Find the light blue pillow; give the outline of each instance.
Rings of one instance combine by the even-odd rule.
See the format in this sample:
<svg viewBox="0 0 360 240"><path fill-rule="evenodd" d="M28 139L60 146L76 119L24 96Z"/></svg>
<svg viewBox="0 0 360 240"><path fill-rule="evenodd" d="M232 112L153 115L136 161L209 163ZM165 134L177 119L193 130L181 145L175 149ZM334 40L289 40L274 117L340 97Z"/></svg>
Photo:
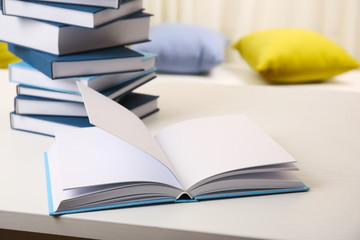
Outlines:
<svg viewBox="0 0 360 240"><path fill-rule="evenodd" d="M150 29L150 42L133 45L132 49L140 51L156 53L158 55L156 59L156 66L158 71L172 73L193 74L207 72L220 63L224 61L225 57L225 50L229 42L227 38L222 34L201 26L178 23L167 23L163 24L157 25Z"/></svg>

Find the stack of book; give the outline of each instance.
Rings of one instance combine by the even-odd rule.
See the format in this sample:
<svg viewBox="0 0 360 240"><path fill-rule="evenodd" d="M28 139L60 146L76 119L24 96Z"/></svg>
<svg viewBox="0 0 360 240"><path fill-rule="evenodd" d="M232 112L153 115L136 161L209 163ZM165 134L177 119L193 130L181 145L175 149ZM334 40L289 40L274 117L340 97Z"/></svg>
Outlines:
<svg viewBox="0 0 360 240"><path fill-rule="evenodd" d="M129 49L126 45L148 41L150 15L143 12L142 0L46 0L0 0L1 4L0 25L0 40L8 43L9 51L24 61L9 65L9 81L17 84L17 96L15 100L15 110L11 114L11 128L52 136L58 131L65 128L93 126L89 122L77 81L120 103L141 118L158 111L157 100L158 96L136 93L132 91L155 78L155 55L150 53L142 53Z"/></svg>

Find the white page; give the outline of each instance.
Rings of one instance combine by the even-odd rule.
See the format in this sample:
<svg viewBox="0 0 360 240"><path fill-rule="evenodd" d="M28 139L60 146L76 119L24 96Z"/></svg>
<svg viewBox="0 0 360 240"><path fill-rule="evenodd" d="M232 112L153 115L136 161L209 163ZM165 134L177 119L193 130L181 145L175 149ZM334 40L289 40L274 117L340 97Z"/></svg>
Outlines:
<svg viewBox="0 0 360 240"><path fill-rule="evenodd" d="M212 117L190 120L175 124L164 129L156 135L156 139L162 147L172 165L176 170L177 175L183 187L187 189L192 185L201 180L217 174L237 169L266 165L293 162L297 161L291 156L278 144L248 118L243 115L227 115L229 116Z"/></svg>
<svg viewBox="0 0 360 240"><path fill-rule="evenodd" d="M282 171L278 172L268 172L262 173L246 174L235 176L225 179L221 181L215 181L202 186L199 188L194 190L191 194L197 195L201 195L214 193L214 191L222 191L226 190L230 191L232 190L236 190L240 192L246 190L252 190L256 189L261 190L271 189L292 188L303 188L304 186L301 182L295 175L290 172L286 171Z"/></svg>
<svg viewBox="0 0 360 240"><path fill-rule="evenodd" d="M137 181L141 182L144 181L165 183L176 187L181 188L172 172L160 162L145 152L141 150L121 139L96 127L89 128L71 129L56 133L56 146L61 167L62 187L64 189L115 183L122 182Z"/></svg>
<svg viewBox="0 0 360 240"><path fill-rule="evenodd" d="M64 198L64 194L61 190L61 180L62 178L59 170L60 168L59 161L57 160L58 158L58 152L56 146L56 144L53 144L50 148L47 153L50 179L52 194L52 199L54 210L55 212L58 207L60 203Z"/></svg>
<svg viewBox="0 0 360 240"><path fill-rule="evenodd" d="M58 54L58 38L59 28L53 25L43 22L25 18L21 18L14 16L3 15L1 10L0 13L0 41L8 42L21 45L27 47L38 49L55 54Z"/></svg>
<svg viewBox="0 0 360 240"><path fill-rule="evenodd" d="M90 123L124 140L149 154L161 162L172 171L175 172L161 148L142 121L133 113L121 105L90 88L80 83L77 83L82 95L86 110L89 117Z"/></svg>

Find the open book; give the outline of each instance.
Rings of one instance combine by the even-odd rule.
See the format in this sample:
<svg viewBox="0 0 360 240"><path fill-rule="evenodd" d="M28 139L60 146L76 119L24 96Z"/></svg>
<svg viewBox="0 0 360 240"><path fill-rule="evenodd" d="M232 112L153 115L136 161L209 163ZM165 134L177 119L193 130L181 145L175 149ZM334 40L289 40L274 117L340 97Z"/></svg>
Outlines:
<svg viewBox="0 0 360 240"><path fill-rule="evenodd" d="M49 210L52 215L148 204L193 201L240 196L302 191L309 190L302 182L289 171L298 170L294 165L295 159L245 115L218 116L186 121L169 126L153 137L143 123L131 112L86 86L79 84L90 120L96 127L60 132L56 134L56 141L45 155L49 198Z"/></svg>

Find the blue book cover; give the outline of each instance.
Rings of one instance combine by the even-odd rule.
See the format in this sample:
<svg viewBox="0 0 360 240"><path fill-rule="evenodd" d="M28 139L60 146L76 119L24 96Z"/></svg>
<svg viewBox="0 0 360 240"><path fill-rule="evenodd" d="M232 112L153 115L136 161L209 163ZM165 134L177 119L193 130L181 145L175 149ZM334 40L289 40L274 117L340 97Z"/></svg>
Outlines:
<svg viewBox="0 0 360 240"><path fill-rule="evenodd" d="M15 98L15 103L17 99L18 100L26 100L37 101L54 102L70 102L70 103L72 102L78 104L83 104L78 102L66 100L62 100L47 98L38 97L23 95L17 95Z"/></svg>
<svg viewBox="0 0 360 240"><path fill-rule="evenodd" d="M80 92L57 91L52 89L47 89L37 86L33 86L18 84L17 87L17 94L20 95L36 97L55 99L65 101L83 102L81 96ZM156 78L155 74L149 73L149 74L135 78L132 80L126 81L114 86L104 89L99 92L108 97L112 99L118 99L130 92L134 89Z"/></svg>
<svg viewBox="0 0 360 240"><path fill-rule="evenodd" d="M99 49L132 44L141 42L148 41L150 17L151 15L140 12L123 18L116 19L105 24L94 28L88 28L45 21L31 19L21 18L21 24L19 24L19 18L14 16L9 16L0 14L0 20L2 25L9 26L1 30L2 41L9 43L14 43L23 46L58 55L66 55L74 53L84 52ZM26 25L26 31L24 31L24 25Z"/></svg>
<svg viewBox="0 0 360 240"><path fill-rule="evenodd" d="M140 106L146 103L156 99L158 96L136 93L131 93L135 88L141 86L137 85L127 89L120 94L116 96L117 97L113 100L120 104L126 108L130 110ZM70 100L65 100L49 98L24 95L17 95L15 98L15 106L18 99L19 100L28 100L35 101L58 102L67 102L77 104L82 104L84 103ZM137 79L135 79L118 86L109 89L105 91L99 92L105 96L108 96L112 94L137 81ZM155 78L153 77L141 83L141 85L151 80Z"/></svg>
<svg viewBox="0 0 360 240"><path fill-rule="evenodd" d="M105 90L99 91L105 96L109 96L107 97L113 98L112 96L116 95L116 99L125 95L129 93L135 89L151 81L157 77L155 76L149 78L143 77L145 76L141 76L134 79L124 82L118 84L113 87L109 88ZM123 93L119 94L119 92L120 91Z"/></svg>
<svg viewBox="0 0 360 240"><path fill-rule="evenodd" d="M82 0L75 1L73 0L34 0L34 2L51 2L56 3L67 4L83 6L89 6L100 7L113 8L118 9L121 5L122 2L126 2L126 0L113 0L111 3L105 2L101 0L98 1L98 2ZM26 1L28 0L23 0Z"/></svg>
<svg viewBox="0 0 360 240"><path fill-rule="evenodd" d="M79 95L80 93L76 85L76 80L85 83L83 84L91 85L94 83L102 82L102 87L95 89L98 91L104 91L108 89L112 88L124 83L144 76L150 74L154 74L157 68L151 68L145 71L138 71L123 73L107 74L88 76L84 76L71 78L67 78L52 80L50 78L42 76L43 74L25 62L21 61L9 65L9 81L15 83L27 86L43 89ZM33 71L38 73L36 78L34 77L30 79L24 77L23 75L26 75L28 71ZM17 75L22 75L19 77L14 77L12 73L14 71L23 71L25 72ZM154 57L154 54L144 54L143 60L150 56ZM106 78L105 80L102 78Z"/></svg>
<svg viewBox="0 0 360 240"><path fill-rule="evenodd" d="M114 22L127 20L131 19L142 18L150 17L153 15L148 13L142 12L138 12L122 18L116 19L103 25L94 28L94 29L106 27L108 25ZM51 25L58 28L73 28L73 27L82 29L83 27L76 26L72 26L67 24L56 22L49 21L43 20L32 19L33 21L40 22L46 24ZM3 12L2 6L2 1L0 6L1 6L0 10L2 10ZM90 30L92 29L87 29Z"/></svg>
<svg viewBox="0 0 360 240"><path fill-rule="evenodd" d="M88 117L72 116L39 115L27 114L17 114L13 111L10 115L10 121L12 129L44 135L54 137L55 128L59 129L61 128L76 127L80 128L89 127L93 126L89 121ZM129 93L121 98L116 100L117 103L132 111L139 111L137 110L142 109L141 113L137 112L137 116L140 118L144 118L158 111L159 111L156 100L157 100L158 96L145 94L135 93ZM44 98L33 97L27 96L19 95L15 98L20 99L25 99L39 101L49 101L66 102L62 101ZM155 104L147 105L151 103Z"/></svg>
<svg viewBox="0 0 360 240"><path fill-rule="evenodd" d="M8 50L23 60L36 69L43 73L50 78L55 79L54 72L54 65L58 62L67 62L76 64L78 62L85 63L83 62L99 61L103 60L120 59L139 58L139 64L135 65L133 70L141 70L140 62L141 63L140 57L141 59L144 55L140 53L123 46L103 49L68 55L60 56L25 47L9 43L8 46ZM82 70L82 73L78 75L73 73L73 76L78 76L89 75L91 74L83 74L84 70ZM117 68L121 69L121 65ZM94 72L94 69L90 70ZM114 71L117 72L122 72L120 71ZM99 65L99 62L96 63Z"/></svg>
<svg viewBox="0 0 360 240"><path fill-rule="evenodd" d="M78 127L91 127L93 126L89 121L88 117L81 117L63 116L43 115L22 115L27 117L44 121L58 123L64 125L66 125ZM16 114L15 112L12 112L11 115Z"/></svg>
<svg viewBox="0 0 360 240"><path fill-rule="evenodd" d="M79 11L91 13L95 13L103 10L108 8L101 7L80 5L65 3L52 2L28 0L22 0L20 1L34 3L41 5L54 6L52 7L62 8L66 9ZM123 0L123 4L127 2L133 1L131 0Z"/></svg>
<svg viewBox="0 0 360 240"><path fill-rule="evenodd" d="M94 127L89 121L88 117L61 116L43 115L37 115L17 114L14 112L10 112L10 125L12 129L25 132L47 136L54 137L55 131L60 129L72 127L82 128L89 127Z"/></svg>
<svg viewBox="0 0 360 240"><path fill-rule="evenodd" d="M84 12L95 13L108 8L105 7L91 6L70 3L70 1L65 3L59 2L52 2L51 0L47 1L26 0L20 0L20 1L36 3L37 4L39 4L51 6L68 9L73 10L81 11ZM135 0L118 0L118 8L123 4L133 1Z"/></svg>
<svg viewBox="0 0 360 240"><path fill-rule="evenodd" d="M117 19L122 18L143 10L141 0L127 0L122 3L122 7L117 9L113 9L102 7L77 5L73 4L54 2L26 0L3 0L3 4L2 11L4 15L6 15L22 17L61 23L89 28L97 27Z"/></svg>

